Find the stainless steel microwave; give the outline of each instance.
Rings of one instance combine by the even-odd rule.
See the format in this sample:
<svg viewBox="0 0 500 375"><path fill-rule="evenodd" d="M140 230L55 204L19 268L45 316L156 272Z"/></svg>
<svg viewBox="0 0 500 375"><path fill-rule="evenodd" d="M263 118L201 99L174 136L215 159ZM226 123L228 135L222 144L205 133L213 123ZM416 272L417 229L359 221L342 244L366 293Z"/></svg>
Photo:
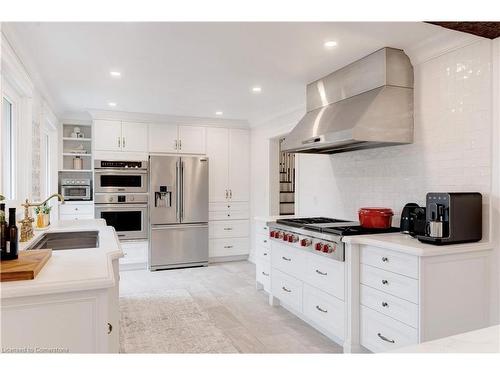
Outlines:
<svg viewBox="0 0 500 375"><path fill-rule="evenodd" d="M112 161L96 160L94 165L95 193L148 193L148 161Z"/></svg>

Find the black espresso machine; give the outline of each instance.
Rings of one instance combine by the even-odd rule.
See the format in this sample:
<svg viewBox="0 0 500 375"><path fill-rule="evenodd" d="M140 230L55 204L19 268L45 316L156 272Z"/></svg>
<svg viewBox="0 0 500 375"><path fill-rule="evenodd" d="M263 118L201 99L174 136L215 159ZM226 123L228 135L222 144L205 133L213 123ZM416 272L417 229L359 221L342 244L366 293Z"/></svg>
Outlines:
<svg viewBox="0 0 500 375"><path fill-rule="evenodd" d="M426 224L425 235L420 235L416 237L422 242L438 245L443 245L459 243L480 241L482 237L482 194L475 192L439 193L434 192L426 194Z"/></svg>

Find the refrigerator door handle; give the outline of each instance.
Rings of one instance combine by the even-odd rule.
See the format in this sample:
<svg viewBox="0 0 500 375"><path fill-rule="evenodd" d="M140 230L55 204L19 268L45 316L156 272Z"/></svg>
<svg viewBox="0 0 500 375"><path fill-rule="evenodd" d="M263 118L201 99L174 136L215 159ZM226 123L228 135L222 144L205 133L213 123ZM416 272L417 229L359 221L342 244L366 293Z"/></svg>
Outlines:
<svg viewBox="0 0 500 375"><path fill-rule="evenodd" d="M158 230L167 230L180 229L201 228L208 228L208 224L206 223L202 223L198 224L191 224L173 225L169 224L165 225L155 225L151 226L151 230L155 231Z"/></svg>
<svg viewBox="0 0 500 375"><path fill-rule="evenodd" d="M180 188L179 179L180 181L180 163L179 159L176 163L176 221L180 223L180 207L181 203L180 196L181 195Z"/></svg>
<svg viewBox="0 0 500 375"><path fill-rule="evenodd" d="M184 163L181 158L180 165L181 175L180 179L180 183L181 189L180 188L181 196L180 215L181 222L183 221L184 215Z"/></svg>

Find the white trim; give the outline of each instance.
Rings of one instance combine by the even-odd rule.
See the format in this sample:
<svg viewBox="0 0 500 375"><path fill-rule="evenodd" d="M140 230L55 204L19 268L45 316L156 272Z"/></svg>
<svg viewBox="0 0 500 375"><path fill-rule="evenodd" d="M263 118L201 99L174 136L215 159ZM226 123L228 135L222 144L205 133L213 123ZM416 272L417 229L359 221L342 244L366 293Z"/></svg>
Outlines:
<svg viewBox="0 0 500 375"><path fill-rule="evenodd" d="M23 65L8 40L2 32L1 59L1 63L2 75L5 80L8 81L21 96L32 97L33 95L34 87L29 76L26 72Z"/></svg>
<svg viewBox="0 0 500 375"><path fill-rule="evenodd" d="M93 109L89 109L88 112L93 120L115 120L150 123L166 123L180 125L193 125L200 126L221 127L240 128L249 129L249 123L245 120L218 119L212 118L192 117L161 114L143 113L112 111Z"/></svg>

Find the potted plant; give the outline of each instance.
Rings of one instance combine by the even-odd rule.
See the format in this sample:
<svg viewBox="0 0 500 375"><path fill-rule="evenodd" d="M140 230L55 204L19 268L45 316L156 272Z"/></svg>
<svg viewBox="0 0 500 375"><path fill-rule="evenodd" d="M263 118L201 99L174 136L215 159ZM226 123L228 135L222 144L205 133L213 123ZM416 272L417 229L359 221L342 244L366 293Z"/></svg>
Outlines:
<svg viewBox="0 0 500 375"><path fill-rule="evenodd" d="M37 207L35 207L34 211L37 216L36 225L39 228L44 228L50 225L50 212L52 208L52 207L47 205L47 202L42 205Z"/></svg>

